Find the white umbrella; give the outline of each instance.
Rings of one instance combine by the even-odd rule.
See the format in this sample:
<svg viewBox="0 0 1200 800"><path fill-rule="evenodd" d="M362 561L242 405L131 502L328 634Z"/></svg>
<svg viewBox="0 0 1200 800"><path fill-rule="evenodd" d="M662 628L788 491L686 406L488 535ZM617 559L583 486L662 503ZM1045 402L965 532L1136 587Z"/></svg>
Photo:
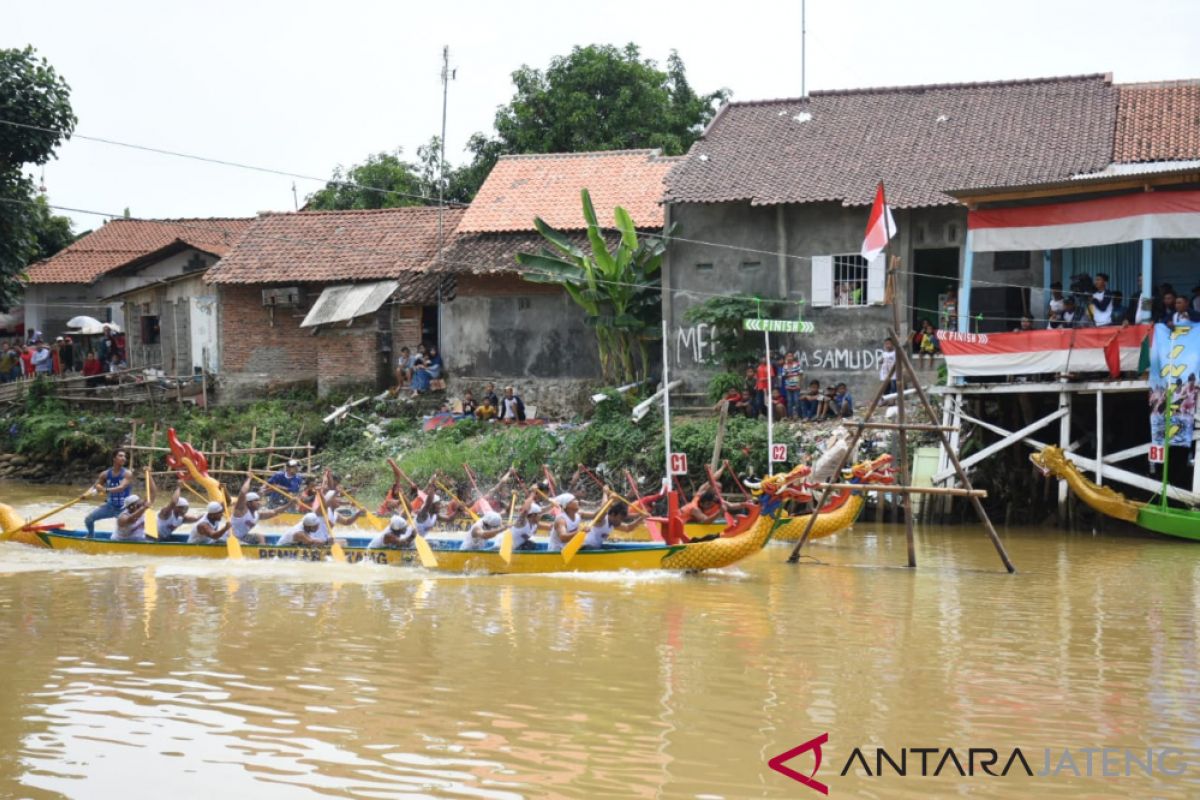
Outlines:
<svg viewBox="0 0 1200 800"><path fill-rule="evenodd" d="M105 332L103 327L107 326L112 332L117 333L121 332L120 326L114 323L103 323L93 317L87 316L77 316L68 321L67 327L73 329L80 329L77 331L73 331L81 335L101 335Z"/></svg>

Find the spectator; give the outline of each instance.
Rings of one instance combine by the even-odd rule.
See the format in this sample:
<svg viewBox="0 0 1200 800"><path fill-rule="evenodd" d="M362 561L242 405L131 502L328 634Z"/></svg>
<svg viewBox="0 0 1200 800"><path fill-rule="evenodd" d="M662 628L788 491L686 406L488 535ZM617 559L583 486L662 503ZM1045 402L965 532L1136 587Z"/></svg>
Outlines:
<svg viewBox="0 0 1200 800"><path fill-rule="evenodd" d="M771 396L770 392L775 373L764 354L760 361L756 371L754 401L756 406L755 417L766 412L766 404Z"/></svg>
<svg viewBox="0 0 1200 800"><path fill-rule="evenodd" d="M731 388L717 404L714 409L720 411L721 406L727 404L730 413L740 413L747 417L750 416L750 398L742 392L735 388Z"/></svg>
<svg viewBox="0 0 1200 800"><path fill-rule="evenodd" d="M524 422L526 418L525 415L525 406L520 396L516 394L513 386L507 386L504 391L505 392L500 410L501 412L501 419L505 422Z"/></svg>
<svg viewBox="0 0 1200 800"><path fill-rule="evenodd" d="M102 374L104 370L103 366L93 350L89 350L86 355L83 365L82 374L87 377L86 384L89 388L93 388L99 385L103 382Z"/></svg>
<svg viewBox="0 0 1200 800"><path fill-rule="evenodd" d="M397 386L402 388L409 386L412 379L413 358L409 348L405 346L401 348L398 358L397 357L396 376Z"/></svg>
<svg viewBox="0 0 1200 800"><path fill-rule="evenodd" d="M1200 313L1191 311L1189 299L1181 295L1174 298L1174 313L1170 316L1169 325L1189 324L1200 321Z"/></svg>
<svg viewBox="0 0 1200 800"><path fill-rule="evenodd" d="M1055 282L1050 285L1051 298L1048 305L1047 317L1049 318L1053 315L1057 315L1060 320L1064 310L1065 300L1063 294L1061 282Z"/></svg>
<svg viewBox="0 0 1200 800"><path fill-rule="evenodd" d="M1200 314L1200 285L1192 288L1192 297L1190 305L1192 311Z"/></svg>
<svg viewBox="0 0 1200 800"><path fill-rule="evenodd" d="M1113 321L1113 296L1108 290L1108 274L1098 272L1094 279L1093 284L1095 291L1091 294L1088 306L1088 313L1095 326L1099 327L1111 325Z"/></svg>
<svg viewBox="0 0 1200 800"><path fill-rule="evenodd" d="M32 346L19 347L19 358L21 362L23 375L26 377L32 377L34 373L33 357L35 348Z"/></svg>
<svg viewBox="0 0 1200 800"><path fill-rule="evenodd" d="M1064 299L1064 308L1061 316L1061 325L1058 327L1069 328L1082 326L1083 318L1084 314L1077 310L1076 303L1074 297L1069 296Z"/></svg>
<svg viewBox="0 0 1200 800"><path fill-rule="evenodd" d="M788 352L781 371L784 391L786 398L786 416L791 419L798 419L800 415L800 400L803 389L803 379L804 373L794 354Z"/></svg>
<svg viewBox="0 0 1200 800"><path fill-rule="evenodd" d="M782 390L777 388L772 390L772 397L773 407L772 411L774 420L781 420L786 418L787 412L786 398Z"/></svg>
<svg viewBox="0 0 1200 800"><path fill-rule="evenodd" d="M835 391L830 400L828 411L829 416L835 418L846 418L853 415L853 403L852 398L848 391L845 383L838 383Z"/></svg>
<svg viewBox="0 0 1200 800"><path fill-rule="evenodd" d="M52 370L53 374L58 375L62 375L64 371L62 357L62 355L65 350L64 340L61 336L56 338L54 343L50 348L53 361Z"/></svg>
<svg viewBox="0 0 1200 800"><path fill-rule="evenodd" d="M1027 316L1023 316L1020 321L1019 326L1012 332L1026 332L1034 330L1033 318Z"/></svg>
<svg viewBox="0 0 1200 800"><path fill-rule="evenodd" d="M948 284L946 288L946 296L944 301L940 310L940 329L950 331L957 331L958 319L957 296L957 292L955 288L952 284Z"/></svg>
<svg viewBox="0 0 1200 800"><path fill-rule="evenodd" d="M888 381L888 386L887 393L896 393L897 389L897 381L894 372L896 361L896 354L894 350L894 346L890 338L883 341L883 353L880 359L879 372L879 377L881 381Z"/></svg>
<svg viewBox="0 0 1200 800"><path fill-rule="evenodd" d="M800 414L802 419L807 420L811 420L819 418L818 413L822 405L823 396L821 392L819 380L811 380L808 386L808 390L800 396Z"/></svg>
<svg viewBox="0 0 1200 800"><path fill-rule="evenodd" d="M474 412L476 419L483 421L488 421L493 420L498 416L497 404L493 402L494 392L489 393L485 393Z"/></svg>
<svg viewBox="0 0 1200 800"><path fill-rule="evenodd" d="M1112 292L1112 312L1110 324L1118 325L1124 323L1127 315L1127 309L1125 305L1123 292L1119 291Z"/></svg>
<svg viewBox="0 0 1200 800"><path fill-rule="evenodd" d="M484 393L483 400L488 401L493 408L499 408L499 400L494 383L490 382L486 384Z"/></svg>
<svg viewBox="0 0 1200 800"><path fill-rule="evenodd" d="M474 416L477 406L477 404L473 396L473 392L466 389L462 403L461 414L465 416Z"/></svg>
<svg viewBox="0 0 1200 800"><path fill-rule="evenodd" d="M749 411L748 416L751 418L757 418L759 411L755 401L757 380L755 367L752 365L747 366L743 382L743 394L749 404Z"/></svg>
<svg viewBox="0 0 1200 800"><path fill-rule="evenodd" d="M7 341L0 344L0 383L10 382L15 379L16 370L19 368L19 358L15 349L10 342Z"/></svg>
<svg viewBox="0 0 1200 800"><path fill-rule="evenodd" d="M932 367L934 356L939 350L939 344L937 339L936 332L929 320L923 320L923 325L921 333L920 348L920 356L923 363L928 358L930 368Z"/></svg>
<svg viewBox="0 0 1200 800"><path fill-rule="evenodd" d="M52 351L43 343L39 343L36 347L31 357L31 362L34 368L35 372L38 376L48 376L52 374L54 364Z"/></svg>

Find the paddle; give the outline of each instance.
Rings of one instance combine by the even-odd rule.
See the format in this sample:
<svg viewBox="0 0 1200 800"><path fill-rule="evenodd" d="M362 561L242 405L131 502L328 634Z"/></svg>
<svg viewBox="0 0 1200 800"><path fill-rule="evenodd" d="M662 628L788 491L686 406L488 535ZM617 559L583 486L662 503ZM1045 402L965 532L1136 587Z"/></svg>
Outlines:
<svg viewBox="0 0 1200 800"><path fill-rule="evenodd" d="M715 494L719 502L721 502L727 526L732 527L735 523L733 515L726 506L721 490L719 481L716 478L711 467L707 465L705 465L710 487Z"/></svg>
<svg viewBox="0 0 1200 800"><path fill-rule="evenodd" d="M346 498L350 503L363 512L369 523L375 530L380 531L387 527L389 521L381 517L373 514L367 509L355 498L342 488L342 496Z"/></svg>
<svg viewBox="0 0 1200 800"><path fill-rule="evenodd" d="M464 504L452 491L439 481L435 481L437 486L443 490L447 495L449 497L466 510L473 522L478 521L480 517L471 507Z"/></svg>
<svg viewBox="0 0 1200 800"><path fill-rule="evenodd" d="M276 493L297 504L298 508L303 509L304 505L300 498L287 492L274 484L270 484L268 480L264 479L257 475L251 474L251 478L267 487L267 491Z"/></svg>
<svg viewBox="0 0 1200 800"><path fill-rule="evenodd" d="M231 527L225 535L225 541L227 549L227 557L232 560L242 560L244 556L240 542ZM224 516L227 524L231 526L231 520L232 518L229 503L228 495L222 485L221 492Z"/></svg>
<svg viewBox="0 0 1200 800"><path fill-rule="evenodd" d="M25 530L50 517L80 502L88 497L91 491L90 487L88 491L76 498L30 521L24 523L19 527L0 533L0 541L6 541L20 531Z"/></svg>
<svg viewBox="0 0 1200 800"><path fill-rule="evenodd" d="M581 525L581 530L578 531L570 541L565 544L561 552L565 564L569 564L581 547L586 539L587 530L583 530ZM588 527L589 531L601 519L608 510L614 501L614 497L610 496L608 500L603 504L593 519Z"/></svg>
<svg viewBox="0 0 1200 800"><path fill-rule="evenodd" d="M624 503L628 506L633 507L634 503L619 494L605 483L591 470L586 466L581 464L580 468L590 476L598 485L602 490L606 489L612 497Z"/></svg>
<svg viewBox="0 0 1200 800"><path fill-rule="evenodd" d="M499 552L506 565L511 563L514 544L514 539L512 531L512 526L514 518L517 496L515 492L511 495L509 519L508 520L508 527L501 536L501 540L499 546Z"/></svg>
<svg viewBox="0 0 1200 800"><path fill-rule="evenodd" d="M435 569L439 564L432 548L418 530L407 502L401 493L399 498L409 524L414 532L414 543L422 566L429 569Z"/></svg>
<svg viewBox="0 0 1200 800"><path fill-rule="evenodd" d="M158 522L158 516L152 505L151 482L150 467L145 468L145 488L148 508L145 513L145 532L147 536L153 539L159 539Z"/></svg>
<svg viewBox="0 0 1200 800"><path fill-rule="evenodd" d="M324 496L319 490L316 497L323 517L326 523L330 539L330 555L333 561L340 563L346 563L346 556L335 536L330 524L329 514L324 501Z"/></svg>

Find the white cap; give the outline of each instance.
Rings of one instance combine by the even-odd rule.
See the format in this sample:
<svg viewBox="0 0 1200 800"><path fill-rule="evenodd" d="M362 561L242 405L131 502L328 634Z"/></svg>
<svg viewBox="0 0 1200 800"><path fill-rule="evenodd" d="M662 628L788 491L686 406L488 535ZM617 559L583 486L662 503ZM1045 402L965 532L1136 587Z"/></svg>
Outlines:
<svg viewBox="0 0 1200 800"><path fill-rule="evenodd" d="M222 503L215 501L210 501L207 506L207 514L211 515L223 513L224 507Z"/></svg>
<svg viewBox="0 0 1200 800"><path fill-rule="evenodd" d="M295 459L290 459L287 463L286 467L300 467L300 462Z"/></svg>
<svg viewBox="0 0 1200 800"><path fill-rule="evenodd" d="M576 500L576 497L570 493L562 493L554 498L554 503L561 508L565 508L568 505Z"/></svg>
<svg viewBox="0 0 1200 800"><path fill-rule="evenodd" d="M252 502L260 500L261 498L259 494L255 492L249 492L245 498L247 502Z"/></svg>
<svg viewBox="0 0 1200 800"><path fill-rule="evenodd" d="M132 506L138 503L141 499L137 494L131 494L126 497L123 506L128 507Z"/></svg>
<svg viewBox="0 0 1200 800"><path fill-rule="evenodd" d="M184 497L180 497L175 504L176 507L188 508L190 504L188 500Z"/></svg>
<svg viewBox="0 0 1200 800"><path fill-rule="evenodd" d="M430 503L441 503L442 499L439 495L435 494L431 494L433 495L428 496L427 501Z"/></svg>
<svg viewBox="0 0 1200 800"><path fill-rule="evenodd" d="M541 514L543 510L541 506L535 502L530 504L527 515L532 514Z"/></svg>
<svg viewBox="0 0 1200 800"><path fill-rule="evenodd" d="M302 526L307 527L320 527L320 519L314 512L310 512L305 514L302 520Z"/></svg>
<svg viewBox="0 0 1200 800"><path fill-rule="evenodd" d="M396 531L404 530L407 526L407 521L402 515L393 515L390 520L389 525L389 529Z"/></svg>
<svg viewBox="0 0 1200 800"><path fill-rule="evenodd" d="M481 519L482 524L487 528L492 529L498 528L503 525L503 521L499 513L492 511L494 512L485 513Z"/></svg>
<svg viewBox="0 0 1200 800"><path fill-rule="evenodd" d="M324 494L324 498L325 502L329 502L333 500L338 496L335 490L329 489Z"/></svg>

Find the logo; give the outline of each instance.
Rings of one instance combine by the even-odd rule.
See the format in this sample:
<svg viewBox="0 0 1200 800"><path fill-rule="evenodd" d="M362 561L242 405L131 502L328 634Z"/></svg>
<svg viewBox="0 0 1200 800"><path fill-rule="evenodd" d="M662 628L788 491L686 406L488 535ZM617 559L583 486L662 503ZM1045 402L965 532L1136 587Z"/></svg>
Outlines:
<svg viewBox="0 0 1200 800"><path fill-rule="evenodd" d="M819 736L776 756L768 761L768 766L772 769L789 778L824 795L829 795L829 789L827 785L814 778L822 763L822 747L829 739L828 733L824 733ZM788 767L785 763L810 750L814 753L814 765L812 771L806 776Z"/></svg>

